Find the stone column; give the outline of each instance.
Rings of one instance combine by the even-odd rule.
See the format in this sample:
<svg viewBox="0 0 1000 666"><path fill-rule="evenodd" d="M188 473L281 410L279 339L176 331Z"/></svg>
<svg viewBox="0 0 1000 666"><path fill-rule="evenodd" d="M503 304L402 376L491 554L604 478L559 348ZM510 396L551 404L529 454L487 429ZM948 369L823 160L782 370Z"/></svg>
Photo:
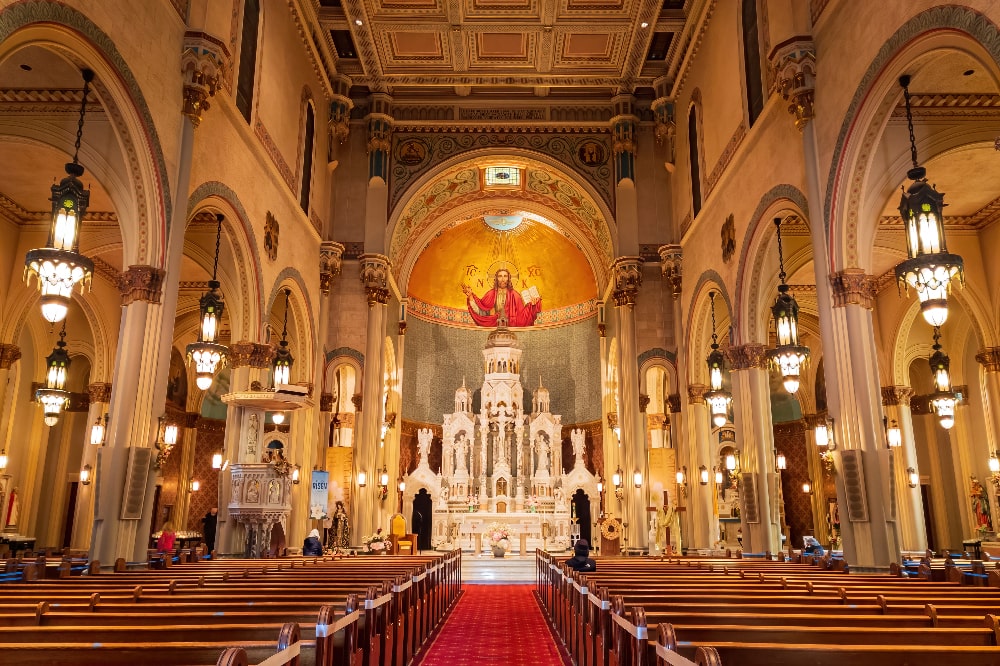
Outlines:
<svg viewBox="0 0 1000 666"><path fill-rule="evenodd" d="M730 364L735 408L734 421L740 453L740 495L744 550L748 552L778 551L780 547L779 515L775 505L779 480L775 473L773 427L771 419L770 386L764 345L751 343L728 348L725 352Z"/></svg>
<svg viewBox="0 0 1000 666"><path fill-rule="evenodd" d="M11 401L7 401L7 392L10 379L10 371L14 363L21 359L21 352L19 347L12 344L0 343L0 424L4 424L0 429L0 450L6 450L9 454L12 448L9 441L11 433Z"/></svg>
<svg viewBox="0 0 1000 666"><path fill-rule="evenodd" d="M320 246L320 287L321 295L319 300L318 339L314 385L328 389L325 382L326 360L324 353L325 345L329 335L330 303L330 294L334 279L341 274L344 248L343 244L332 241L323 241ZM324 392L320 396L320 408L317 416L319 436L314 456L315 463L318 469L326 469L326 448L328 444L330 426L332 419L332 394ZM307 482L310 470L303 468L301 472L302 484Z"/></svg>
<svg viewBox="0 0 1000 666"><path fill-rule="evenodd" d="M645 490L633 487L632 474L638 469L647 478L645 442L642 435L643 426L640 420L638 362L634 307L642 278L642 260L637 257L620 257L612 266L615 285L613 295L616 307L618 340L620 408L619 421L621 433L621 454L625 493L622 505L622 520L629 525L626 531L629 548L645 548L647 539Z"/></svg>
<svg viewBox="0 0 1000 666"><path fill-rule="evenodd" d="M365 254L360 257L360 278L365 287L368 306L365 358L363 374L362 403L365 409L356 415L358 430L354 445L352 491L352 539L358 544L363 536L373 533L376 527L378 471L376 467L380 445L384 365L383 358L383 346L386 324L386 306L389 296L388 282L390 267L388 258L380 254ZM358 473L364 471L367 476L366 488L359 488L357 481Z"/></svg>
<svg viewBox="0 0 1000 666"><path fill-rule="evenodd" d="M107 435L107 444L99 453L93 474L94 518L90 557L110 567L118 557L134 560L144 558L151 515L151 497L134 497L126 514L131 516L123 519L123 497L129 472L128 465L132 450L150 449L156 436L156 417L154 413L154 395L159 347L158 340L163 322L160 302L163 271L152 266L130 266L121 276L119 286L122 296L123 309L109 410L111 414ZM149 467L135 467L135 474L147 474L147 489L155 480L151 455ZM141 509L144 520L138 519L135 509Z"/></svg>
<svg viewBox="0 0 1000 666"><path fill-rule="evenodd" d="M824 493L826 465L822 456L824 451L819 450L815 443L815 429L820 420L819 416L815 414L803 414L804 435L806 440L807 467L809 476L808 480L812 485L811 509L813 530L812 535L823 544L829 544L832 536L826 524L827 498ZM792 492L802 492L802 483L807 479L793 479ZM792 544L795 548L800 548L802 544Z"/></svg>
<svg viewBox="0 0 1000 666"><path fill-rule="evenodd" d="M895 422L900 429L903 444L898 448L892 449L897 503L897 520L901 549L906 550L925 550L927 546L924 511L919 487L910 489L907 469L912 468L919 472L910 402L913 395L913 389L907 386L881 386L882 403L890 423Z"/></svg>
<svg viewBox="0 0 1000 666"><path fill-rule="evenodd" d="M688 398L687 424L689 455L685 456L688 468L689 510L689 518L692 528L687 541L694 548L711 548L718 538L719 530L714 501L716 489L712 467L715 459L711 441L710 412L704 396L710 387L700 384L692 384L687 386ZM700 485L699 468L703 465L710 470L709 485Z"/></svg>
<svg viewBox="0 0 1000 666"><path fill-rule="evenodd" d="M977 362L982 365L985 372L984 377L985 398L983 402L988 446L992 455L1000 448L1000 347L992 347L980 350L976 357ZM1000 476L996 476L996 482L989 484L994 506L1000 508ZM1000 511L994 516L994 529L1000 528Z"/></svg>
<svg viewBox="0 0 1000 666"><path fill-rule="evenodd" d="M877 352L871 311L877 291L877 278L866 274L860 269L847 269L829 277L834 299L833 318L833 354L825 354L829 403L831 373L836 375L838 412L829 409L836 418L835 430L837 472L836 480L845 556L856 567L882 569L899 556L899 542L896 523L884 498L888 497L888 468L883 426ZM851 460L848 468L843 464L846 456Z"/></svg>
<svg viewBox="0 0 1000 666"><path fill-rule="evenodd" d="M111 394L112 385L107 383L92 383L87 388L89 399L88 421L85 430L85 443L79 469L84 469L85 465L91 465L91 483L87 485L79 484L78 488L70 547L75 550L89 550L93 525L95 489L94 479L100 448L90 444L91 428L96 420L104 417Z"/></svg>

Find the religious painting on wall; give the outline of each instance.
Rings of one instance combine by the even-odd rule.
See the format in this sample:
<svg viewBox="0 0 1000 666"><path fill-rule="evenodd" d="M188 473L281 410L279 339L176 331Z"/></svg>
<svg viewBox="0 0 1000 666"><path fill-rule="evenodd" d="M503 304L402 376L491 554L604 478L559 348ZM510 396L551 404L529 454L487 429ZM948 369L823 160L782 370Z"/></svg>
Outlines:
<svg viewBox="0 0 1000 666"><path fill-rule="evenodd" d="M521 328L558 326L595 316L597 304L596 280L587 258L575 241L552 222L536 214L516 209L494 208L472 218L457 222L434 236L421 253L409 277L407 314L438 323L469 328Z"/></svg>

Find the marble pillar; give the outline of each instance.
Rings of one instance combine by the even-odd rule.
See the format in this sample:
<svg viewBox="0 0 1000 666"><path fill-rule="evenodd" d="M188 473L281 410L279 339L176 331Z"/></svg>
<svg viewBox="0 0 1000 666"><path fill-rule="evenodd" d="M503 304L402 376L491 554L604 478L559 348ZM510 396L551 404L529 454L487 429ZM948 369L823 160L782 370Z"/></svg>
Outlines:
<svg viewBox="0 0 1000 666"><path fill-rule="evenodd" d="M896 425L900 430L902 441L901 447L893 449L897 510L896 521L898 525L901 549L913 551L925 550L927 546L925 519L919 484L915 489L909 486L908 468L912 468L919 473L919 466L917 458L910 401L913 395L913 389L907 386L881 386L883 405L889 426Z"/></svg>
<svg viewBox="0 0 1000 666"><path fill-rule="evenodd" d="M707 385L693 384L687 387L688 395L687 424L690 455L686 456L689 473L688 483L689 493L689 519L692 529L686 541L692 548L712 548L719 537L719 523L714 501L717 490L714 481L713 463L716 459L711 440L711 417L709 408L703 395L710 389ZM699 471L702 464L709 470L709 482L706 486L700 484Z"/></svg>

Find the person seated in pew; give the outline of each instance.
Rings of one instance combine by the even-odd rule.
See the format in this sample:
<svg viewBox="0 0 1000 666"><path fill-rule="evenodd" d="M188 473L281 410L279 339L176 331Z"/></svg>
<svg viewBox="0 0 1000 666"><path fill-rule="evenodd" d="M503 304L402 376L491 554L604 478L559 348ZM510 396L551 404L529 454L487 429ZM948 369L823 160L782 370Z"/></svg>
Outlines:
<svg viewBox="0 0 1000 666"><path fill-rule="evenodd" d="M580 572L589 572L596 571L596 562L588 556L590 548L587 539L579 539L574 546L574 557L567 560L566 564L575 571Z"/></svg>
<svg viewBox="0 0 1000 666"><path fill-rule="evenodd" d="M160 537L158 538L157 545L157 551L160 553L172 553L174 548L175 538L175 533L172 524L168 521L163 526Z"/></svg>
<svg viewBox="0 0 1000 666"><path fill-rule="evenodd" d="M323 553L323 548L318 529L313 529L305 540L303 545L302 554L305 556L321 556Z"/></svg>
<svg viewBox="0 0 1000 666"><path fill-rule="evenodd" d="M809 554L818 556L822 556L826 553L818 540L814 537L805 537L805 546L803 550L803 554Z"/></svg>

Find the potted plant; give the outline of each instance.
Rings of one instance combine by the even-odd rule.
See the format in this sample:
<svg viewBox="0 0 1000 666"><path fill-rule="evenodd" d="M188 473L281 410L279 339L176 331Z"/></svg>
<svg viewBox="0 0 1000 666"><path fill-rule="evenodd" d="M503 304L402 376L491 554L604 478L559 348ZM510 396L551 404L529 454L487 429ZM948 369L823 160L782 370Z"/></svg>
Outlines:
<svg viewBox="0 0 1000 666"><path fill-rule="evenodd" d="M387 554L387 538L382 532L382 528L378 528L374 534L366 536L362 539L363 544L368 553Z"/></svg>
<svg viewBox="0 0 1000 666"><path fill-rule="evenodd" d="M504 557L506 550L509 549L509 543L510 533L509 528L506 524L498 522L494 522L487 526L486 530L491 546L494 557Z"/></svg>

